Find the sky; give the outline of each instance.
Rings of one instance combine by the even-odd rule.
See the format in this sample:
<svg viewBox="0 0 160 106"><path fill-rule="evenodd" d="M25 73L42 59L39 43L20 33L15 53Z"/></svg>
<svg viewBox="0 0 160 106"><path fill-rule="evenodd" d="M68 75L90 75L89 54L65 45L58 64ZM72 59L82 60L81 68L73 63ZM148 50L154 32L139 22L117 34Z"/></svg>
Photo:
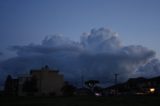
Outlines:
<svg viewBox="0 0 160 106"><path fill-rule="evenodd" d="M143 45L157 51L157 56L160 57L159 40L160 29L159 24L160 15L159 10L160 0L0 0L0 32L0 51L6 54L7 50L6 50L9 46L18 44L22 45L23 44L27 44L32 42L39 43L47 35L51 35L57 33L62 34L70 38L75 40L79 40L80 36L83 32L87 32L93 28L106 27L111 29L118 33L119 33L120 37L125 45L132 44L137 44Z"/></svg>
<svg viewBox="0 0 160 106"><path fill-rule="evenodd" d="M134 53L135 49L143 49L142 52L149 53L154 50L155 56L153 57L158 58L156 62L159 61L160 55L159 41L160 37L160 11L160 0L0 0L0 58L1 64L0 68L1 70L9 73L8 69L4 68L6 64L11 67L10 63L14 62L18 58L26 56L26 52L33 52L33 48L37 52L37 47L43 50L46 50L46 45L49 46L52 44L56 45L56 51L60 44L61 49L72 50L67 48L69 47L76 48L77 52L87 50L91 52L95 53L96 50L102 52L106 52L106 50L115 51L110 45L109 43L105 44L108 47L100 47L101 51L95 47L100 43L94 43L90 38L98 35L95 33L106 33L107 37L112 37L116 40L109 40L117 49L119 53L125 49L132 48ZM108 38L101 36L100 39L94 42L100 42ZM82 40L82 35L91 36ZM56 63L55 67L63 67L57 63ZM56 60L61 63L64 58ZM145 61L151 58L149 54L149 57L144 59ZM46 37L47 36L51 36L56 34L58 36ZM133 47L129 45L141 45ZM87 54L83 53L84 59L86 59L85 55ZM143 70L147 67L143 68L141 66L141 70ZM65 37L63 38L59 37L59 35ZM89 59L87 60L92 60L90 55ZM91 30L95 28L95 32ZM97 54L94 59L97 59ZM79 43L85 43L81 45ZM77 62L77 59L73 60ZM119 50L120 47L122 50ZM141 55L138 51L139 55ZM129 58L127 57L125 60ZM40 65L36 65L37 67Z"/></svg>

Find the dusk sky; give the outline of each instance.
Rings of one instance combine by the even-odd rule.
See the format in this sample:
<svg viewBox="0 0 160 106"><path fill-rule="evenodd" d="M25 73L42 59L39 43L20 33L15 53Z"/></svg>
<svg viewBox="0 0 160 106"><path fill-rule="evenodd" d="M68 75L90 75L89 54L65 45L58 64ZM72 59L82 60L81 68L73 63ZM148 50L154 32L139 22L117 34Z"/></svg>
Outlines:
<svg viewBox="0 0 160 106"><path fill-rule="evenodd" d="M120 42L124 49L128 49L130 45L141 45L145 52L150 52L146 56L148 60L152 57L152 52L149 51L153 50L157 55L153 57L160 59L160 41L159 43L160 35L160 0L0 0L0 60L3 67L2 68L0 67L1 70L10 70L5 68L6 63L8 65L14 61L13 59L22 57L27 55L23 52L31 49L25 49L31 47L33 49L40 46L44 47L50 39L45 36L51 36L55 34L59 34L64 36L73 41L66 44L71 45L75 42L80 42L81 34L82 36L85 31L86 35L88 32L92 36L96 35L95 32L103 31L111 34L112 37L115 37L116 41L116 47L118 47ZM96 31L92 33L91 29L96 29ZM54 36L51 40L56 42L56 41ZM82 46L73 46L78 49ZM106 29L110 29L112 31L106 31ZM62 39L62 42L62 43L67 41ZM118 33L115 35L112 33L114 32ZM86 55L83 55L86 59ZM60 39L62 38L56 38L56 39ZM129 59L127 57L125 60ZM74 62L78 60L75 59ZM12 62L7 62L11 60ZM60 67L61 67L60 65L56 65ZM94 45L90 45L89 47ZM109 50L113 49L106 49ZM52 44L58 44L54 43Z"/></svg>
<svg viewBox="0 0 160 106"><path fill-rule="evenodd" d="M38 44L47 35L51 35L57 33L63 34L71 39L78 40L80 39L80 35L84 32L88 32L90 29L95 28L104 27L109 28L118 33L124 45L132 44L141 45L147 47L156 51L158 58L160 57L159 38L160 40L160 20L159 22L160 16L160 0L0 0L0 44L0 50L5 56L7 51L6 48L13 45L23 45L28 44L33 42Z"/></svg>

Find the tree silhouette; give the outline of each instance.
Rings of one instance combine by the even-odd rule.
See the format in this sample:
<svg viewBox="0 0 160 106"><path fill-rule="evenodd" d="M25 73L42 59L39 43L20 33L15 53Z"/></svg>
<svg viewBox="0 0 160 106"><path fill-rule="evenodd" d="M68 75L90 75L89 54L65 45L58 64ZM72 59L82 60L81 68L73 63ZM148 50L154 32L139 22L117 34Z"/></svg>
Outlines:
<svg viewBox="0 0 160 106"><path fill-rule="evenodd" d="M24 82L23 87L23 91L27 93L27 95L34 95L34 93L38 90L37 87L37 79L34 77L30 78L32 79L28 79Z"/></svg>
<svg viewBox="0 0 160 106"><path fill-rule="evenodd" d="M18 91L18 79L13 79L11 75L8 75L5 82L5 90L4 88L5 95L11 96L16 95L17 95Z"/></svg>
<svg viewBox="0 0 160 106"><path fill-rule="evenodd" d="M12 91L13 93L12 88L12 79L11 75L8 75L5 82L5 95L12 95Z"/></svg>
<svg viewBox="0 0 160 106"><path fill-rule="evenodd" d="M67 82L64 83L66 84L62 87L61 91L62 91L64 96L73 96L76 89L77 88Z"/></svg>
<svg viewBox="0 0 160 106"><path fill-rule="evenodd" d="M90 89L93 93L94 88L96 85L97 84L100 82L97 80L87 80L89 81L85 81L85 85L89 88L90 88Z"/></svg>

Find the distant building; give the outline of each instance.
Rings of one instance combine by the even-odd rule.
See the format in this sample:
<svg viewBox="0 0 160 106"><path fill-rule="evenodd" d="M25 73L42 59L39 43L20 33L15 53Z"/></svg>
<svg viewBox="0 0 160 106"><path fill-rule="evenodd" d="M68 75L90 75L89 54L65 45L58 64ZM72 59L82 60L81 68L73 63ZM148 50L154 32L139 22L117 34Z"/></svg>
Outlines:
<svg viewBox="0 0 160 106"><path fill-rule="evenodd" d="M75 95L80 96L93 96L93 92L91 92L91 90L87 88L83 87L84 88L80 88L76 90Z"/></svg>
<svg viewBox="0 0 160 106"><path fill-rule="evenodd" d="M148 79L141 77L137 78L130 78L127 82L120 84L119 84L106 88L105 91L107 95L141 95L156 94L160 94L160 77L156 77Z"/></svg>
<svg viewBox="0 0 160 106"><path fill-rule="evenodd" d="M58 96L62 95L62 91L61 90L64 85L64 80L63 75L62 75L58 73L59 71L57 70L49 69L48 66L43 67L45 68L39 69L34 69L30 71L30 75L19 76L17 79L14 79L10 76L7 77L5 84L5 90L6 94L11 95L20 95L18 96L33 95L37 96L44 95L54 95Z"/></svg>
<svg viewBox="0 0 160 106"><path fill-rule="evenodd" d="M62 74L61 76L58 72L58 70L52 70L48 68L48 66L46 66L46 67L41 69L35 70L31 70L31 72L30 73L32 78L36 78L37 82L37 87L38 89L37 94L44 95L62 95L61 89L64 85L64 79Z"/></svg>

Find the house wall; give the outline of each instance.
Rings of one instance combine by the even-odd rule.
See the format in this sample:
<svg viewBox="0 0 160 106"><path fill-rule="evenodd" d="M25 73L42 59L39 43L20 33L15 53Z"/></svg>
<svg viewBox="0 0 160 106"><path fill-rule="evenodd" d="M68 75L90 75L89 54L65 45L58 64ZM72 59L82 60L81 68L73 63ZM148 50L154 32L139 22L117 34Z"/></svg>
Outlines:
<svg viewBox="0 0 160 106"><path fill-rule="evenodd" d="M57 71L45 70L41 70L37 71L35 70L34 72L34 69L31 73L31 76L36 78L37 80L37 86L38 90L37 95L47 95L54 94L60 96L58 95L62 95L61 89L64 85L64 82L63 75L58 74L58 72Z"/></svg>

